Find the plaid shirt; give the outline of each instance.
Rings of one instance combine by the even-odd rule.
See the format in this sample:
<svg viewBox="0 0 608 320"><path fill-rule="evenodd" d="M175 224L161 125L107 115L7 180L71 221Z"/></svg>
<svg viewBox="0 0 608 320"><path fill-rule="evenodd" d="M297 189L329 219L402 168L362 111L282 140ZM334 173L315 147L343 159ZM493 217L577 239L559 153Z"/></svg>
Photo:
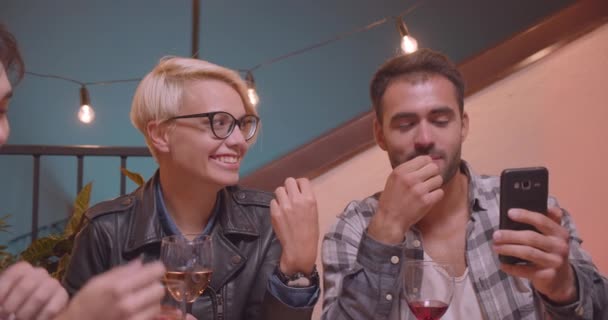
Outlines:
<svg viewBox="0 0 608 320"><path fill-rule="evenodd" d="M570 231L570 262L577 276L579 300L571 304L562 306L553 305L534 289L527 279L510 276L499 269L500 261L492 249L492 236L499 224L499 178L475 175L466 162L462 161L461 171L469 177L469 201L470 219L467 226L466 249L466 260L469 271L469 276L485 319L608 319L608 307L604 306L608 301L608 280L600 275L589 256L580 246L581 242L570 215L564 210L562 225ZM324 298L322 319L332 320L347 319L415 319L400 294L401 287L399 275L402 260L423 258L423 249L421 235L414 227L407 231L404 243L392 246L379 243L367 235L367 227L377 208L379 193L360 201L354 201L350 203L324 238L322 252L324 271ZM558 206L555 198L549 198L549 206Z"/></svg>

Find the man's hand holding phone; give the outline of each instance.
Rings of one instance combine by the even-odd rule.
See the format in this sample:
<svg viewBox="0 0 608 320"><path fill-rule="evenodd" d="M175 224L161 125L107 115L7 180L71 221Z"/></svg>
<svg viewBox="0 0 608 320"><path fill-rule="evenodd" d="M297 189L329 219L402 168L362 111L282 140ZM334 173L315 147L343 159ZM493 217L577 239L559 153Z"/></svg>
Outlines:
<svg viewBox="0 0 608 320"><path fill-rule="evenodd" d="M368 234L375 240L389 244L401 243L404 239L405 232L414 224L424 217L434 205L442 198L444 193L441 187L443 183L439 168L432 160L430 156L417 157L394 168L389 176L379 201L378 209L371 221L368 228Z"/></svg>
<svg viewBox="0 0 608 320"><path fill-rule="evenodd" d="M507 214L514 221L531 225L539 231L529 230L498 230L493 235L494 249L498 254L520 258L528 261L528 264L501 264L501 269L510 275L529 279L536 290L543 294L550 300L556 303L563 304L575 301L577 297L577 291L575 275L569 261L569 232L561 225L562 213L561 209L557 207L548 208L547 215L540 213L522 209L510 209Z"/></svg>

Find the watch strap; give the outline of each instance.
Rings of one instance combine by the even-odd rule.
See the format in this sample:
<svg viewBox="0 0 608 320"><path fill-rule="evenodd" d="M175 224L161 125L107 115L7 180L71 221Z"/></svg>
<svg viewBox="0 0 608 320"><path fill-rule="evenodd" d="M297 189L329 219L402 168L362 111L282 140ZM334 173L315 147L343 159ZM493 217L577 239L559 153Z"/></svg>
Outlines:
<svg viewBox="0 0 608 320"><path fill-rule="evenodd" d="M316 265L313 266L313 269L309 276L301 272L297 272L292 275L287 275L280 271L278 264L275 269L275 273L281 282L290 287L306 287L315 286L319 285L319 277Z"/></svg>

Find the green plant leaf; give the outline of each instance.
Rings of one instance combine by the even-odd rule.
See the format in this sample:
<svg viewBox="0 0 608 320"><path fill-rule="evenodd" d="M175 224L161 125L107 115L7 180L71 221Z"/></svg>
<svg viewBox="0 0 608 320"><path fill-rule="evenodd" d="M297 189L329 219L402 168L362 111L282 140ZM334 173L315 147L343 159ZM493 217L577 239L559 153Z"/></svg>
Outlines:
<svg viewBox="0 0 608 320"><path fill-rule="evenodd" d="M49 257L55 256L54 250L56 245L65 238L58 236L47 236L49 237L40 238L34 241L21 255L24 260L36 266L41 265L45 266Z"/></svg>
<svg viewBox="0 0 608 320"><path fill-rule="evenodd" d="M56 271L51 274L52 277L60 281L62 280L65 273L67 269L71 256L70 254L64 254L58 262Z"/></svg>
<svg viewBox="0 0 608 320"><path fill-rule="evenodd" d="M4 245L0 245L0 271L3 271L16 261L16 257L14 255L7 251L8 247ZM5 215L0 218L0 232L9 232L10 225L6 221L11 215Z"/></svg>
<svg viewBox="0 0 608 320"><path fill-rule="evenodd" d="M145 183L145 179L138 173L132 172L128 170L125 168L121 168L121 172L126 176L132 181L139 186L141 186Z"/></svg>
<svg viewBox="0 0 608 320"><path fill-rule="evenodd" d="M92 187L92 183L87 183L79 193L74 202L72 215L66 225L62 235L52 235L38 239L33 242L21 253L20 258L30 263L35 266L43 267L51 274L58 279L62 278L69 263L75 236L84 225L86 221L84 214L89 207ZM5 247L0 246L0 271L17 260L16 257L5 251ZM0 218L0 228L8 225L1 220L7 217Z"/></svg>
<svg viewBox="0 0 608 320"><path fill-rule="evenodd" d="M72 250L74 241L74 238L69 236L65 236L55 245L54 250L54 252L55 256L62 257L63 255L70 254Z"/></svg>
<svg viewBox="0 0 608 320"><path fill-rule="evenodd" d="M6 221L12 215L8 215L8 214L1 217L0 218L0 232L10 232L7 230L11 227Z"/></svg>
<svg viewBox="0 0 608 320"><path fill-rule="evenodd" d="M90 202L90 198L92 186L92 182L88 182L78 194L74 203L74 210L71 217L66 225L64 232L64 236L69 237L74 235L82 228L83 224L84 212L88 209Z"/></svg>
<svg viewBox="0 0 608 320"><path fill-rule="evenodd" d="M4 251L4 249L2 249L0 253L0 272L4 270L14 263L17 259L15 256L8 252Z"/></svg>

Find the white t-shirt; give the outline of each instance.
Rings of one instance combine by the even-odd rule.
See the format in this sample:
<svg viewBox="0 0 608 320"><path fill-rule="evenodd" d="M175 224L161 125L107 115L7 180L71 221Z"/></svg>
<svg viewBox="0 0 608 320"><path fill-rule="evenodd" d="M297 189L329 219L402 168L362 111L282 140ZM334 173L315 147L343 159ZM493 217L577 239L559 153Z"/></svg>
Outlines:
<svg viewBox="0 0 608 320"><path fill-rule="evenodd" d="M441 320L480 319L483 319L478 300L469 277L469 270L467 266L463 275L455 279L454 295L447 311L441 318Z"/></svg>
<svg viewBox="0 0 608 320"><path fill-rule="evenodd" d="M445 314L441 318L441 320L459 320L484 319L481 312L479 303L471 282L469 275L468 266L460 277L455 278L455 284L453 297L449 307ZM409 308L403 296L401 298L399 311L393 309L390 319L407 319L406 315L409 311ZM427 260L433 260L425 252L424 259ZM401 315L397 318L396 316L397 311Z"/></svg>

